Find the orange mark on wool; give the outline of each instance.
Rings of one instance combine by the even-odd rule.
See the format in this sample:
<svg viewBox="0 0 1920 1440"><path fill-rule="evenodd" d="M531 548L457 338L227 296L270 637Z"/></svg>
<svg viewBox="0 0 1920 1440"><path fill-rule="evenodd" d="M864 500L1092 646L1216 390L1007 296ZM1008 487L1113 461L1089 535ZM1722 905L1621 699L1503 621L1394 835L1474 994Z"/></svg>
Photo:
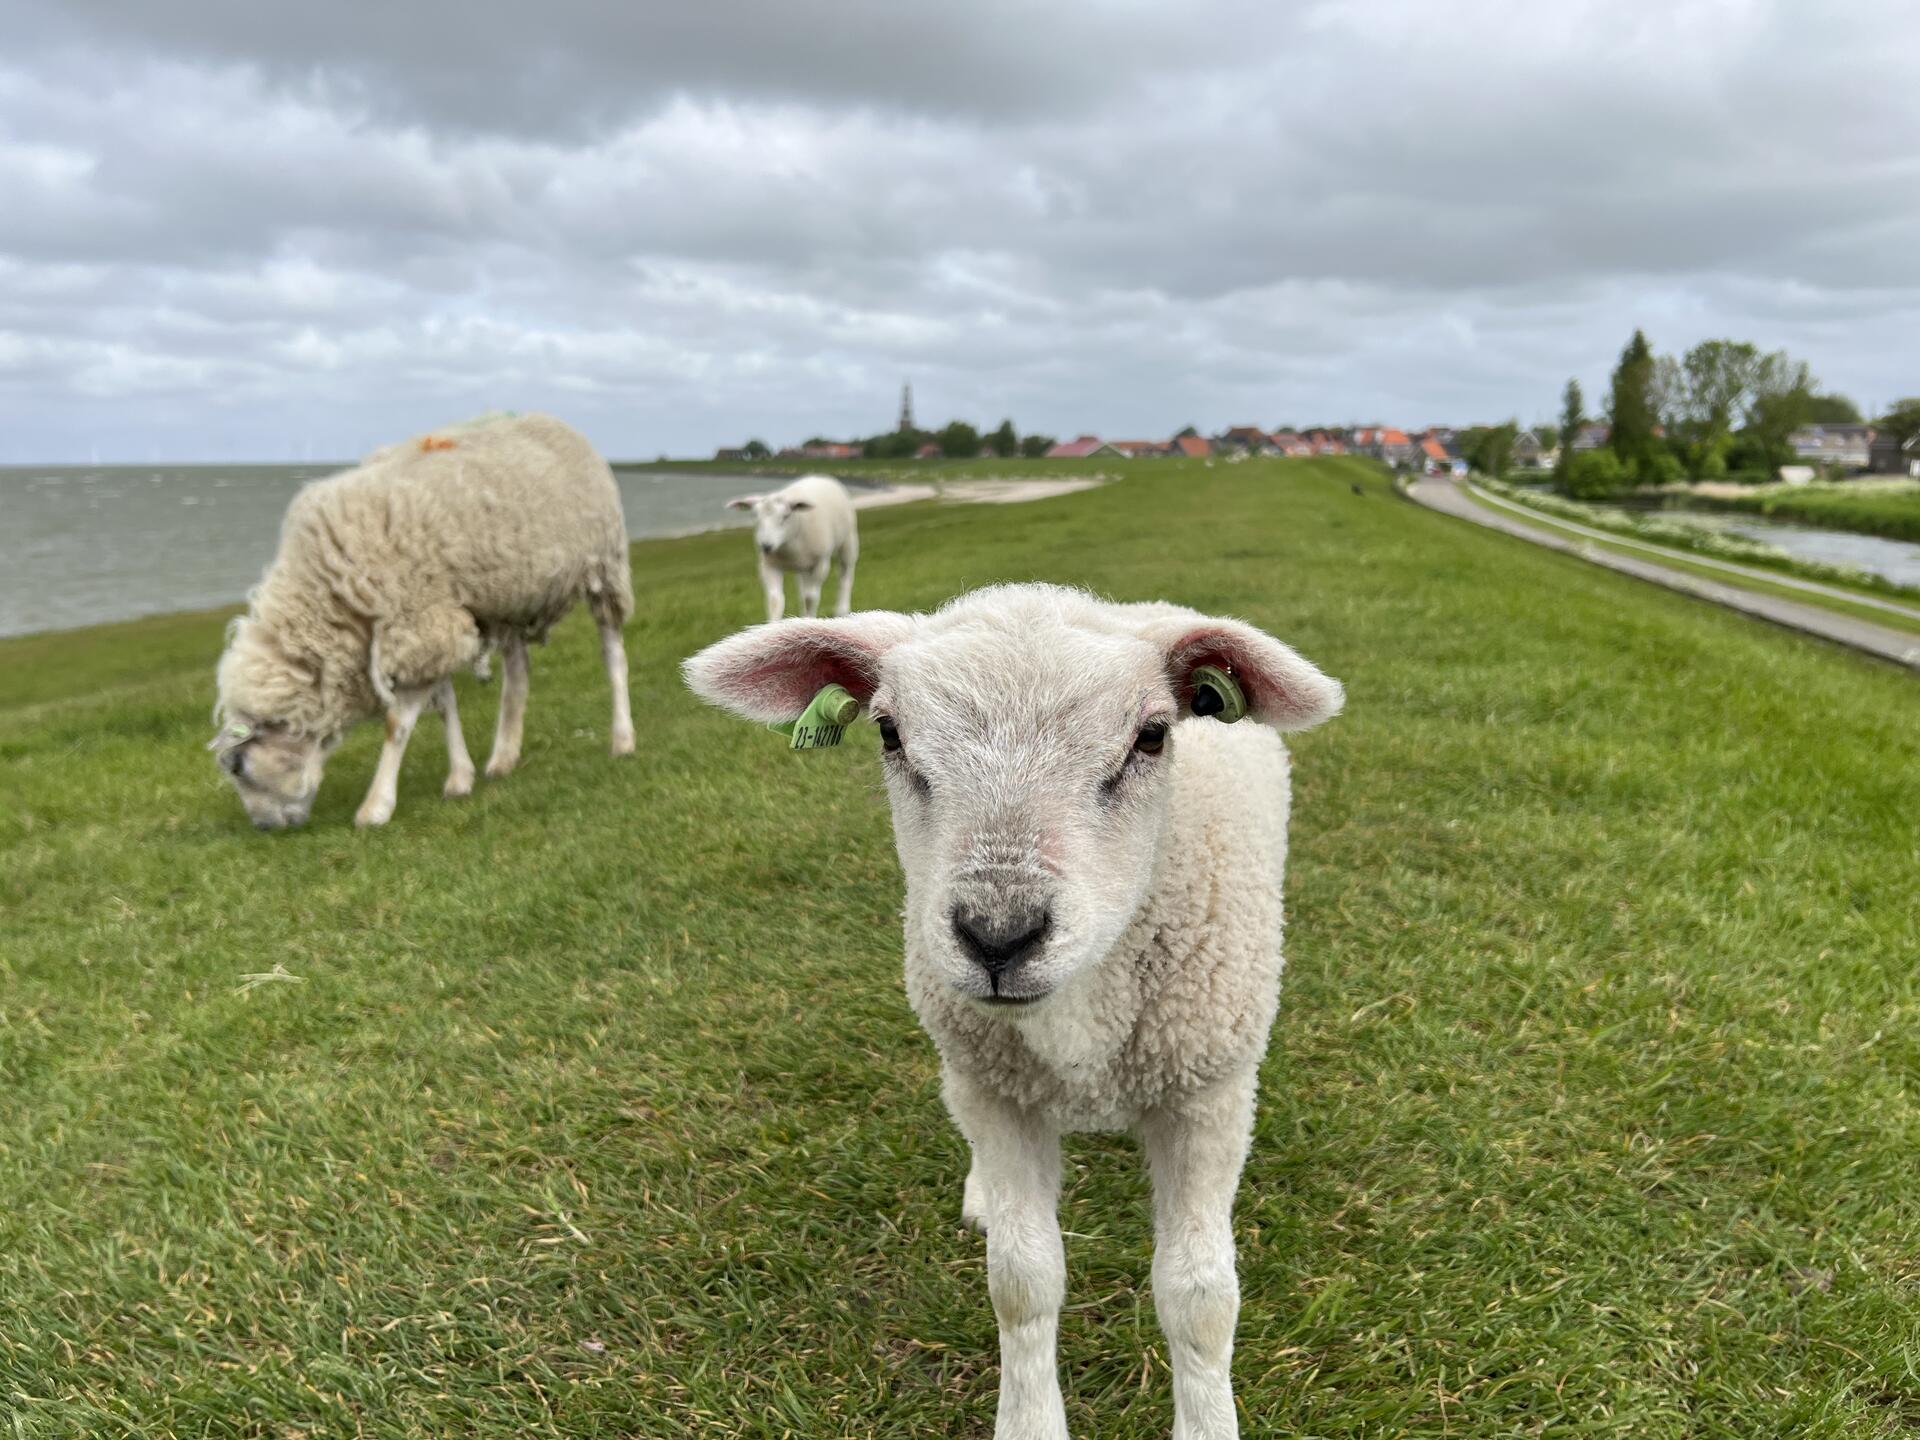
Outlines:
<svg viewBox="0 0 1920 1440"><path fill-rule="evenodd" d="M457 440L450 438L434 436L426 436L420 443L421 452L429 452L453 449L457 447Z"/></svg>

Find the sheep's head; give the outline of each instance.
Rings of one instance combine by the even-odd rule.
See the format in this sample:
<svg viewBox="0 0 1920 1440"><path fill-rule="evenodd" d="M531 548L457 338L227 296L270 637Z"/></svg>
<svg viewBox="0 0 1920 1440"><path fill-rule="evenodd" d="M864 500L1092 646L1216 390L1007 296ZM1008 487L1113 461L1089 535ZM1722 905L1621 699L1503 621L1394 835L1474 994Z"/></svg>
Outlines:
<svg viewBox="0 0 1920 1440"><path fill-rule="evenodd" d="M796 517L813 509L812 501L790 497L784 491L771 494L736 497L727 502L729 509L747 509L753 511L756 546L762 556L772 556L780 552L794 538Z"/></svg>
<svg viewBox="0 0 1920 1440"><path fill-rule="evenodd" d="M274 830L304 824L310 814L332 744L320 738L295 733L282 726L240 715L230 715L208 746L237 791L252 823L261 830Z"/></svg>
<svg viewBox="0 0 1920 1440"><path fill-rule="evenodd" d="M1115 605L1058 586L1020 585L978 590L925 617L871 611L835 620L790 620L750 629L708 648L685 663L686 680L700 696L758 722L791 721L825 683L844 684L876 722L901 863L908 879L908 930L948 985L983 1005L1016 1007L1041 1001L1109 952L1150 891L1165 832L1178 721L1192 714L1192 672L1204 664L1232 670L1254 720L1285 730L1304 729L1338 712L1341 687L1287 647L1251 626L1165 605Z"/></svg>

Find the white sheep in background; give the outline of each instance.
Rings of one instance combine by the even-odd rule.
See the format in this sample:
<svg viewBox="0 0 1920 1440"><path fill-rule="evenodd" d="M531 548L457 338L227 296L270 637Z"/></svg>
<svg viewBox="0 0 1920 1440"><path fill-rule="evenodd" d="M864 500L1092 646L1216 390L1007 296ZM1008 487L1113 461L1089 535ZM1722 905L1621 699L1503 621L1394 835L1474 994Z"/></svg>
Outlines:
<svg viewBox="0 0 1920 1440"><path fill-rule="evenodd" d="M801 612L807 617L817 615L820 597L831 563L837 560L841 570L835 615L848 614L859 547L855 510L845 486L828 475L803 476L775 493L737 497L726 502L730 509L752 509L760 576L765 594L769 621L780 620L785 608L785 574L797 573Z"/></svg>
<svg viewBox="0 0 1920 1440"><path fill-rule="evenodd" d="M1066 1276L1057 1213L1062 1133L1131 1128L1143 1140L1155 1191L1154 1303L1171 1350L1178 1440L1217 1440L1237 1434L1229 1364L1238 1304L1231 1206L1249 1144L1257 1075L1278 1001L1289 776L1287 752L1275 730L1307 729L1340 710L1342 687L1286 646L1247 624L1162 604L1120 605L1049 585L1009 585L971 592L929 616L879 612L753 627L686 661L686 681L702 697L757 722L792 721L824 684L843 684L878 722L899 857L906 877L905 965L908 996L942 1056L945 1102L973 1150L962 1215L987 1231L989 1287L1000 1329L1002 1368L997 1437L1056 1440L1067 1432L1053 1353ZM1257 723L1230 725L1192 715L1196 666L1230 668Z"/></svg>
<svg viewBox="0 0 1920 1440"><path fill-rule="evenodd" d="M387 739L356 823L382 825L394 812L399 769L415 723L430 703L444 716L449 754L448 797L470 794L475 774L459 725L451 676L499 648L503 672L498 729L486 774L503 777L518 764L529 679L528 650L583 597L597 620L613 698L611 747L620 756L634 747L622 629L633 608L628 543L618 491L608 465L582 436L550 416L486 418L382 449L354 469L305 486L289 505L277 554L235 625L218 668L215 750L255 825L268 830L306 821L328 756L354 721L385 709Z"/></svg>

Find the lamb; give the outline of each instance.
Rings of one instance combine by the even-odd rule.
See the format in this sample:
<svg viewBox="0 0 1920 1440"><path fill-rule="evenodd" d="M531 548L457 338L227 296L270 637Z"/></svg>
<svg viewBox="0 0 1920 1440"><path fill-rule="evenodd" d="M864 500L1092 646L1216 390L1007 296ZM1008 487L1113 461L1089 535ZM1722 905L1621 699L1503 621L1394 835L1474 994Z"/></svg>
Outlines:
<svg viewBox="0 0 1920 1440"><path fill-rule="evenodd" d="M1173 1359L1176 1440L1223 1440L1238 1433L1229 1369L1238 1298L1230 1209L1251 1136L1256 1081L1278 999L1290 764L1278 732L1305 729L1339 712L1343 688L1291 649L1251 625L1166 604L1112 604L1064 587L1020 584L975 590L928 616L879 612L757 626L715 644L684 663L685 680L700 697L756 722L792 721L824 685L843 685L875 720L907 894L904 916L907 995L940 1054L946 1106L971 1147L962 1218L986 1231L989 1289L999 1326L1002 1364L996 1437L1055 1440L1068 1433L1053 1353L1066 1276L1057 1212L1063 1132L1132 1129L1143 1142L1155 1190L1154 1296Z"/></svg>
<svg viewBox="0 0 1920 1440"><path fill-rule="evenodd" d="M376 452L358 467L303 487L287 509L278 553L251 596L248 614L234 621L217 673L216 735L211 744L256 827L271 830L306 822L330 754L353 722L384 708L387 740L355 823L382 825L394 814L399 769L414 726L429 704L445 719L449 757L446 797L470 794L475 770L464 744L451 676L499 649L503 670L498 727L486 774L505 777L519 761L529 680L528 642L539 641L583 596L600 628L602 655L612 689L611 751L626 756L634 747L622 629L633 608L628 543L619 494L608 465L583 437L553 417L494 417L435 432Z"/></svg>
<svg viewBox="0 0 1920 1440"><path fill-rule="evenodd" d="M751 509L754 513L759 572L765 595L769 622L782 618L785 606L785 574L797 573L802 615L811 617L817 614L820 596L832 561L839 561L840 577L835 616L849 614L859 545L854 506L843 484L828 475L803 476L775 493L737 497L726 502L729 509Z"/></svg>

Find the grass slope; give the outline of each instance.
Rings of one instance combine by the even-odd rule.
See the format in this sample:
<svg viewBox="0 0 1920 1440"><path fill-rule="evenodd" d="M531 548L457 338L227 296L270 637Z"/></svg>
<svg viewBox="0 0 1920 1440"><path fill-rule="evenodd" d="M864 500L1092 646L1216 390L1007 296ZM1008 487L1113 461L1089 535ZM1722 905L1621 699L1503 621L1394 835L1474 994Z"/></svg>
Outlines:
<svg viewBox="0 0 1920 1440"><path fill-rule="evenodd" d="M899 881L866 726L842 750L805 757L686 698L674 662L758 614L749 554L737 534L636 545L640 613L630 631L641 756L610 762L590 627L574 618L537 657L525 768L463 803L441 802L437 730L423 726L393 825L362 835L348 823L378 742L372 726L342 748L310 829L256 836L202 754L218 616L0 644L0 1340L0 1437L984 1436L997 1368L981 1241L956 1226L964 1157L897 979ZM1913 682L1903 674L1396 501L1365 467L1322 461L1185 469L1136 462L1119 485L1014 509L915 506L863 516L862 603L928 607L965 585L1039 576L1236 612L1269 626L1348 683L1349 714L1298 742L1287 988L1237 1218L1244 1296L1236 1374L1250 1436L1886 1436L1920 1426L1920 1038ZM1171 1422L1165 1350L1151 1317L1146 1186L1129 1142L1073 1141L1063 1211L1072 1281L1061 1354L1075 1434L1164 1437Z"/></svg>

